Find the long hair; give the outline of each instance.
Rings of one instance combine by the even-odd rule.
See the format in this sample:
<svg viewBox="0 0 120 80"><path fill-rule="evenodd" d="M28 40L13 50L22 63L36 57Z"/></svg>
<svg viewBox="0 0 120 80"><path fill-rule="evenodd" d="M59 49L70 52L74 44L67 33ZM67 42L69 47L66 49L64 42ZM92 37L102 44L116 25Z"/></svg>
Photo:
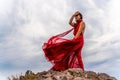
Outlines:
<svg viewBox="0 0 120 80"><path fill-rule="evenodd" d="M82 20L83 18L83 17L81 13L80 12L78 13L81 17Z"/></svg>

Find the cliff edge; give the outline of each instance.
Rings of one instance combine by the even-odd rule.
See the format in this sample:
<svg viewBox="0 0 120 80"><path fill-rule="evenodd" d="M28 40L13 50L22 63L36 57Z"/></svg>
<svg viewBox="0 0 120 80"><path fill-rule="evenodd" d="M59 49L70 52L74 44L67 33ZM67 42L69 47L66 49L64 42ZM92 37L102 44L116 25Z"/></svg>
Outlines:
<svg viewBox="0 0 120 80"><path fill-rule="evenodd" d="M118 80L114 77L112 77L105 73L98 73L91 71L84 71L84 73L81 69L77 68L73 68L63 71L51 71L53 70L46 71L35 73L31 72L33 71L27 70L25 74L26 75L22 75L18 77L12 77L12 79L9 78L9 80Z"/></svg>

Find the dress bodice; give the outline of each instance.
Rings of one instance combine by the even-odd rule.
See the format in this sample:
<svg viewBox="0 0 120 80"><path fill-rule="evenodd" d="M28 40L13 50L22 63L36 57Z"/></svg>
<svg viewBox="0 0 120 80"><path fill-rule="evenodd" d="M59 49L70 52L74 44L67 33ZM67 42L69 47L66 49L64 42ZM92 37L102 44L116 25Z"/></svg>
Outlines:
<svg viewBox="0 0 120 80"><path fill-rule="evenodd" d="M73 33L75 36L79 28L80 24L82 21L75 23L74 28L74 33Z"/></svg>

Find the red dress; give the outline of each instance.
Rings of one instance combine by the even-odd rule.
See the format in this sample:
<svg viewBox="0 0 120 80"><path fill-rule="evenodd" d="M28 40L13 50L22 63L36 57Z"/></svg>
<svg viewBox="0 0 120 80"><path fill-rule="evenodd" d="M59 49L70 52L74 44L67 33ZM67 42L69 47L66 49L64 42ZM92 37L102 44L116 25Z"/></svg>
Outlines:
<svg viewBox="0 0 120 80"><path fill-rule="evenodd" d="M45 42L43 46L42 46L45 56L49 62L50 61L53 65L54 66L50 69L52 70L56 70L63 71L69 68L79 68L83 69L84 72L84 67L82 59L81 52L84 42L84 38L82 33L75 39L66 39L61 37L63 37L69 33L73 30L74 30L74 34L73 32L74 35L77 33L79 26L81 22L78 23L74 26L75 27L61 34L55 35L57 36L52 36L48 41L46 44Z"/></svg>

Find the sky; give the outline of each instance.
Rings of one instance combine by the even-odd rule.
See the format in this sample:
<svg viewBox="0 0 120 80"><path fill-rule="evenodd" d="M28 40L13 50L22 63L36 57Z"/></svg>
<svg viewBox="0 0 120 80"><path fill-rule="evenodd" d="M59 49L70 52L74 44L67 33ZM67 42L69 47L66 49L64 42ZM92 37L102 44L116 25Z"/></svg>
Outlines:
<svg viewBox="0 0 120 80"><path fill-rule="evenodd" d="M90 70L97 72L106 73L117 78L119 80L120 80L120 68L119 70L120 64L120 53L120 31L119 33L120 27L120 14L120 10L118 10L120 7L120 1L118 0L0 0L0 80L7 80L7 77L11 77L11 75L18 76L25 73L27 70L31 70L34 72L39 72L50 69L52 65L46 59L42 50L42 46L44 42L45 42L52 36L63 32L69 30L67 29L71 29L71 27L68 23L71 16L75 11L80 11L83 15L83 19L86 25L86 28L84 36L85 38L85 42L84 47L82 51L83 61L85 66L85 70Z"/></svg>

